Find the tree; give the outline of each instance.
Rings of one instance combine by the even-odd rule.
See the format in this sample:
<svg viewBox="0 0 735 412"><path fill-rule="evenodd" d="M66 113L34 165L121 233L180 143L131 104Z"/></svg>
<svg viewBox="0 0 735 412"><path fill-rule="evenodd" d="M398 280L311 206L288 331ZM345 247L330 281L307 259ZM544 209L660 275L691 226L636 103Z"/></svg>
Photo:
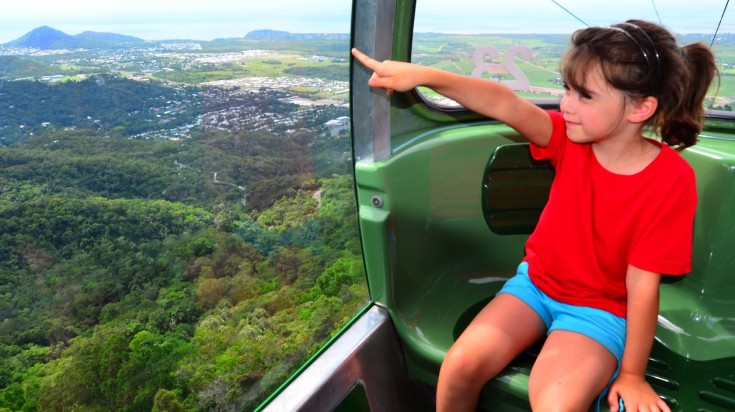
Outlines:
<svg viewBox="0 0 735 412"><path fill-rule="evenodd" d="M151 412L182 412L184 409L182 405L179 401L174 392L164 389L159 389L154 398L153 408L152 406Z"/></svg>

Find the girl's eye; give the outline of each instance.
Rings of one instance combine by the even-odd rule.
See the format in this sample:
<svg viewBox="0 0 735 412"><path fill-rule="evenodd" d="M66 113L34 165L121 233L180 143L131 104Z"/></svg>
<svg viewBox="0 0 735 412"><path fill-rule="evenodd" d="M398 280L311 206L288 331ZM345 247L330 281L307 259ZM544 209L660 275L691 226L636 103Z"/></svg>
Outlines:
<svg viewBox="0 0 735 412"><path fill-rule="evenodd" d="M567 93L572 92L574 92L578 94L581 98L586 99L590 99L593 97L592 96L586 89L582 88L578 89L570 87L566 82L563 82L562 85L564 89Z"/></svg>
<svg viewBox="0 0 735 412"><path fill-rule="evenodd" d="M577 89L576 91L580 97L580 98L585 99L591 99L592 97L591 93L585 88L579 88L581 89Z"/></svg>

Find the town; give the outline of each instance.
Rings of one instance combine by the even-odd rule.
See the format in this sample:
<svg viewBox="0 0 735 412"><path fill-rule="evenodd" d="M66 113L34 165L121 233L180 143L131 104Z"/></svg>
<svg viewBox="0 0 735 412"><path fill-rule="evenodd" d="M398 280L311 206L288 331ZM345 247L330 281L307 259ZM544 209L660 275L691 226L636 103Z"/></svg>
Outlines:
<svg viewBox="0 0 735 412"><path fill-rule="evenodd" d="M211 129L232 130L240 129L288 132L300 128L311 128L320 136L337 136L346 133L349 85L347 81L273 71L273 66L282 61L292 70L303 65L318 70L320 66L342 67L346 79L347 59L339 56L311 55L303 56L288 52L257 48L233 51L204 52L201 43L191 41L148 42L127 48L70 49L42 49L31 47L0 47L0 57L19 62L30 60L39 63L30 77L27 71L20 77L11 68L0 73L0 81L35 81L51 85L106 75L113 75L144 83L156 82L172 90L175 96L160 96L146 100L146 106L126 114L149 126L131 136L138 139L177 140L188 138L192 129L202 127ZM36 119L35 124L26 120L14 125L9 122L0 129L0 139L10 133L32 135L55 124L49 119ZM104 120L90 116L70 128L87 126L101 130L105 128ZM195 117L182 124L183 114L197 112ZM280 108L260 103L277 100ZM188 77L182 73L202 74L197 76ZM199 90L192 94L191 86Z"/></svg>

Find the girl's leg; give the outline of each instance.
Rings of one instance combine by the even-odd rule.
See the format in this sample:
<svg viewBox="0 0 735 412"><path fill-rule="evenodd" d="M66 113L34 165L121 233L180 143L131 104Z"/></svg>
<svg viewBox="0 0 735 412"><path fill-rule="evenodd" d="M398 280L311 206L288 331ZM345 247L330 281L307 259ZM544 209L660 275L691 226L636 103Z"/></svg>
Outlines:
<svg viewBox="0 0 735 412"><path fill-rule="evenodd" d="M529 396L533 411L588 411L593 402L609 383L617 367L617 360L613 354L601 344L591 338L581 334L564 330L553 330L549 335L532 369L529 384Z"/></svg>
<svg viewBox="0 0 735 412"><path fill-rule="evenodd" d="M480 391L484 384L498 373L513 359L545 334L545 324L536 312L518 298L506 293L501 293L488 303L473 320L449 350L440 369L437 390L437 412L452 411L474 411Z"/></svg>

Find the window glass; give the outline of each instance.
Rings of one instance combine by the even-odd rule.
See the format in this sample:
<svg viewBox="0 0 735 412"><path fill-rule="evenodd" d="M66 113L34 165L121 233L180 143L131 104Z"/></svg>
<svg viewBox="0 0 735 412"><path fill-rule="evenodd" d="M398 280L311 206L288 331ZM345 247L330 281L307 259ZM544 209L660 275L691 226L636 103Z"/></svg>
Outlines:
<svg viewBox="0 0 735 412"><path fill-rule="evenodd" d="M269 2L189 1L105 1L63 2L33 0L4 4L0 19L0 410L252 410L366 305L369 300L356 224L348 111L349 2L331 0L316 8L311 3L275 0Z"/></svg>
<svg viewBox="0 0 735 412"><path fill-rule="evenodd" d="M726 8L726 2L708 0L697 2L678 0L660 0L648 2L633 0L620 0L601 3L578 0L553 1L545 0L520 0L509 2L478 2L463 0L448 2L436 0L417 0L411 61L467 75L475 76L505 83L521 95L533 100L547 98L558 99L564 93L559 71L559 60L568 47L571 33L587 26L607 26L630 19L642 19L662 23L677 36L680 45L701 41L711 46L717 57L722 78L719 87L715 84L706 103L709 108L731 111L735 92L735 54L733 47L735 43L735 12ZM457 107L455 103L424 88L420 90L429 101L440 106Z"/></svg>

